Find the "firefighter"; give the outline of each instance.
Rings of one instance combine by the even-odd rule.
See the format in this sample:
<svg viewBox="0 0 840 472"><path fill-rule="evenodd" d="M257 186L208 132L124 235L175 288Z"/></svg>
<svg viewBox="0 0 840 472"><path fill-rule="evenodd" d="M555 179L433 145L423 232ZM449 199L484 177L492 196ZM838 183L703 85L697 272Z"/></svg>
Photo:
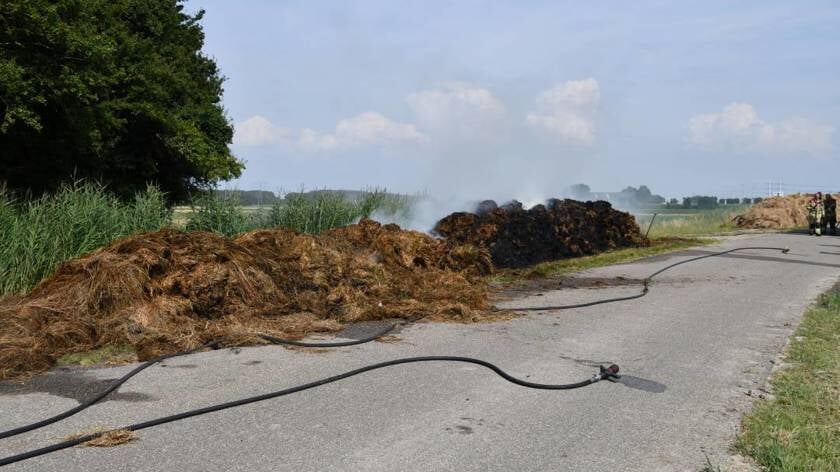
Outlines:
<svg viewBox="0 0 840 472"><path fill-rule="evenodd" d="M830 194L826 194L824 198L824 220L823 231L828 234L829 229L832 235L836 235L836 201Z"/></svg>
<svg viewBox="0 0 840 472"><path fill-rule="evenodd" d="M809 231L809 235L821 236L821 230L824 213L824 209L821 192L817 192L812 199L808 201L806 208L808 215Z"/></svg>

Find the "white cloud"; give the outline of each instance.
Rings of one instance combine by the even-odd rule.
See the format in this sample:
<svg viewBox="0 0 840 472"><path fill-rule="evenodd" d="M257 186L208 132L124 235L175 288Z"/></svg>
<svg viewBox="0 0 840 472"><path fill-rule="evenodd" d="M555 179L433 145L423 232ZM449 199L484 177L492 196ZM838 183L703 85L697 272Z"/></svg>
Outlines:
<svg viewBox="0 0 840 472"><path fill-rule="evenodd" d="M429 140L426 136L418 131L414 125L395 122L376 112L365 112L351 118L342 120L337 124L333 134L320 134L310 129L302 130L298 143L303 149L312 150L326 150L343 149L368 146L391 145L398 143L421 143Z"/></svg>
<svg viewBox="0 0 840 472"><path fill-rule="evenodd" d="M591 109L597 106L600 99L600 94L598 82L592 78L581 80L573 80L558 84L552 88L541 93L537 99L538 104L544 105L553 108L561 108L569 106L581 107L585 109Z"/></svg>
<svg viewBox="0 0 840 472"><path fill-rule="evenodd" d="M377 112L370 111L339 121L333 130L317 130L309 128L292 129L276 125L263 116L257 115L237 124L233 143L244 146L260 146L277 145L309 152L330 152L365 147L384 147L402 144L422 144L434 140L445 147L467 143L474 144L476 140L488 141L496 138L503 130L500 124L506 113L505 106L488 89L459 82L450 82L440 87L411 93L405 99L415 115L417 124L396 122Z"/></svg>
<svg viewBox="0 0 840 472"><path fill-rule="evenodd" d="M421 128L432 131L438 136L472 138L487 136L506 114L506 107L488 89L460 82L450 82L440 87L411 93L406 97L406 101L414 113Z"/></svg>
<svg viewBox="0 0 840 472"><path fill-rule="evenodd" d="M307 151L320 151L341 150L359 147L385 146L400 143L422 143L429 139L418 131L414 125L395 122L376 112L364 112L354 117L339 121L332 133L321 133L309 128L303 128L298 131L276 125L263 116L256 115L235 126L234 143L245 146L281 145L295 147Z"/></svg>
<svg viewBox="0 0 840 472"><path fill-rule="evenodd" d="M834 128L804 118L794 117L774 123L767 122L759 118L752 105L744 103L730 103L720 113L700 114L691 118L689 124L692 143L701 147L714 148L724 148L744 152L787 153L803 153L813 155L821 155L831 150Z"/></svg>
<svg viewBox="0 0 840 472"><path fill-rule="evenodd" d="M594 120L573 113L561 112L555 112L554 114L548 115L542 115L530 113L526 117L526 123L533 127L541 129L563 140L584 143L590 143L594 141L595 133Z"/></svg>
<svg viewBox="0 0 840 472"><path fill-rule="evenodd" d="M305 150L318 150L322 151L335 149L339 147L335 135L329 134L320 134L314 130L309 128L305 128L300 131L300 134L297 143L299 147Z"/></svg>
<svg viewBox="0 0 840 472"><path fill-rule="evenodd" d="M280 143L289 140L292 131L287 128L275 125L268 119L260 115L256 115L235 125L234 143L246 146L262 146Z"/></svg>
<svg viewBox="0 0 840 472"><path fill-rule="evenodd" d="M536 100L538 110L527 114L525 121L527 125L541 130L562 141L579 144L592 144L595 140L595 122L600 96L599 85L595 79L590 78L582 80L573 80L558 84L540 94Z"/></svg>

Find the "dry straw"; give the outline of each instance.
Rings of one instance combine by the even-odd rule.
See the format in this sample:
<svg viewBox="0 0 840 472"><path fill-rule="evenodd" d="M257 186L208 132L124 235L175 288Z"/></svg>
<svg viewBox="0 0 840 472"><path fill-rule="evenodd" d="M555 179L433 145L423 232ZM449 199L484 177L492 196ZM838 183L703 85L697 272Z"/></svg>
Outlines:
<svg viewBox="0 0 840 472"><path fill-rule="evenodd" d="M188 233L170 229L128 237L86 256L62 264L54 274L25 296L10 297L0 301L0 378L18 378L50 368L61 355L115 345L133 344L140 360L194 348L215 339L229 345L262 343L256 332L297 339L309 333L337 331L347 322L382 319L427 317L442 320L471 321L496 316L488 303L486 288L478 276L493 271L488 252L482 249L451 245L421 233L365 220L359 223L313 236L289 230L263 230L247 233L232 240L213 233Z"/></svg>

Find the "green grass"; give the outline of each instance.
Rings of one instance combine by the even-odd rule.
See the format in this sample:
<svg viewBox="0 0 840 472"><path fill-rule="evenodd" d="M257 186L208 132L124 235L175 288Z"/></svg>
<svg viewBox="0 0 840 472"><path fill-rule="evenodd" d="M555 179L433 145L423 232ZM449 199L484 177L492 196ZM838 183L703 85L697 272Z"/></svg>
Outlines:
<svg viewBox="0 0 840 472"><path fill-rule="evenodd" d="M235 194L227 195L210 193L200 195L192 201L192 211L187 217L184 228L187 231L199 231L214 232L229 237L255 229L258 225L258 218L243 208Z"/></svg>
<svg viewBox="0 0 840 472"><path fill-rule="evenodd" d="M666 211L654 210L658 213L650 232L650 238L669 237L685 237L720 234L733 231L737 229L732 222L732 216L744 212L748 205L733 205L711 210L698 210ZM652 215L636 215L636 220L643 232L647 231Z"/></svg>
<svg viewBox="0 0 840 472"><path fill-rule="evenodd" d="M331 229L351 224L363 218L369 218L375 215L390 216L403 212L408 212L411 205L408 197L395 196L387 193L384 189L374 189L367 192L364 197L356 201L346 199L340 195L332 193L319 193L314 198L296 194L274 205L267 214L262 215L260 226L269 228L274 227L281 227L294 229L301 232L316 234Z"/></svg>
<svg viewBox="0 0 840 472"><path fill-rule="evenodd" d="M134 233L159 229L170 224L171 214L166 205L164 195L153 186L138 194L133 201L124 202L109 194L103 186L87 183L75 183L63 187L56 194L29 201L17 201L0 189L0 296L28 291L44 278L52 273L60 263L100 248L114 240Z"/></svg>
<svg viewBox="0 0 840 472"><path fill-rule="evenodd" d="M500 282L507 282L517 280L526 277L551 277L593 268L629 262L647 257L693 247L711 244L716 242L712 239L682 238L663 238L659 239L652 239L650 246L645 247L618 249L594 255L547 262L539 264L524 270L517 270L503 271L493 277L493 281Z"/></svg>
<svg viewBox="0 0 840 472"><path fill-rule="evenodd" d="M243 207L235 197L215 194L204 195L196 199L190 212L179 212L179 219L187 231L211 231L231 237L244 232L264 228L289 228L305 233L316 234L331 229L348 225L361 219L379 216L392 219L410 214L412 204L411 197L389 194L383 189L371 189L359 200L348 199L337 193L325 192L312 196L304 195L303 191L288 196L284 199L270 206L260 207Z"/></svg>
<svg viewBox="0 0 840 472"><path fill-rule="evenodd" d="M784 367L771 378L774 399L758 401L752 412L743 421L742 432L734 447L739 453L750 456L768 471L840 471L840 285L821 297L816 306L807 312L786 353Z"/></svg>
<svg viewBox="0 0 840 472"><path fill-rule="evenodd" d="M699 471L701 472L722 472L720 467L719 466L715 466L711 461L707 455L705 458L706 459L706 463L704 467Z"/></svg>
<svg viewBox="0 0 840 472"><path fill-rule="evenodd" d="M88 366L105 363L111 363L121 361L132 361L136 360L136 353L134 348L128 344L123 346L106 346L102 348L84 352L68 354L61 357L57 360L57 365L62 366L75 365Z"/></svg>

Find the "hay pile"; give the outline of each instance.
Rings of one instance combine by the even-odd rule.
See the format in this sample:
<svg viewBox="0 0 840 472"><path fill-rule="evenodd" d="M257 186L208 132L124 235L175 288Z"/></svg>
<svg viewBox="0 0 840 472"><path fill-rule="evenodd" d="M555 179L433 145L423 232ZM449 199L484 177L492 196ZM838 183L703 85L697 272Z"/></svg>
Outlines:
<svg viewBox="0 0 840 472"><path fill-rule="evenodd" d="M734 217L733 221L737 227L747 229L790 229L808 227L806 205L813 195L801 194L794 194L781 197L773 197L766 199L751 207L744 213Z"/></svg>
<svg viewBox="0 0 840 472"><path fill-rule="evenodd" d="M603 201L585 202L551 199L544 205L537 205L527 210L515 201L498 208L494 201L482 201L475 213L453 213L438 222L434 231L447 238L450 242L488 248L495 267L518 268L550 260L592 254L614 248L637 246L645 242L636 221L630 214L614 210L609 203Z"/></svg>
<svg viewBox="0 0 840 472"><path fill-rule="evenodd" d="M187 233L169 229L126 238L86 256L67 262L26 296L0 300L0 380L49 369L61 355L127 342L136 347L140 360L199 346L217 338L229 345L262 343L253 333L262 332L285 338L300 337L310 332L338 331L345 322L391 318L430 317L440 319L470 321L489 315L486 288L475 276L493 271L488 253L473 246L454 245L422 234L367 220L314 237L287 230L265 230L248 233L232 240L210 233Z"/></svg>

